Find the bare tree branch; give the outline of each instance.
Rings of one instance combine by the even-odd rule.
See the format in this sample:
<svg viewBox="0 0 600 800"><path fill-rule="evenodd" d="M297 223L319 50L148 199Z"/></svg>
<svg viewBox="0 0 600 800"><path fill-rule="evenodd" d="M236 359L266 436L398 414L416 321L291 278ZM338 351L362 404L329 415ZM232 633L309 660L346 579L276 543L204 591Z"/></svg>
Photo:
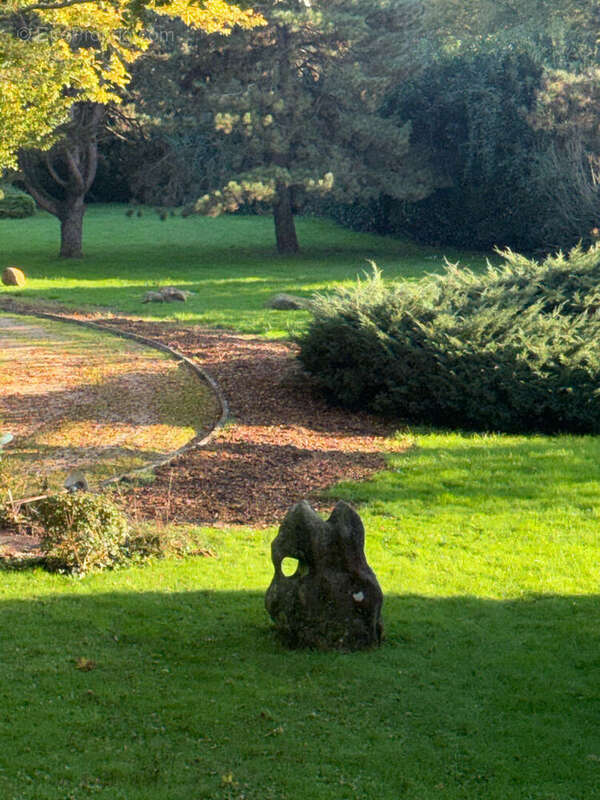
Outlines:
<svg viewBox="0 0 600 800"><path fill-rule="evenodd" d="M61 0L60 2L48 3L35 3L25 6L19 7L18 11L21 13L28 13L33 11L58 10L78 5L90 4L94 4L97 0Z"/></svg>
<svg viewBox="0 0 600 800"><path fill-rule="evenodd" d="M54 167L52 161L52 156L51 152L47 152L45 158L45 162L48 170L51 176L56 183L63 188L67 186L67 182L62 178L60 176Z"/></svg>
<svg viewBox="0 0 600 800"><path fill-rule="evenodd" d="M79 157L77 151L72 151L67 144L64 151L64 155L70 175L69 185L77 192L82 193L85 191L85 183L82 175Z"/></svg>
<svg viewBox="0 0 600 800"><path fill-rule="evenodd" d="M29 153L22 153L20 157L23 179L28 192L29 192L39 206L54 216L58 216L60 211L58 202L53 198L41 187L36 185L35 178L35 168L34 157Z"/></svg>

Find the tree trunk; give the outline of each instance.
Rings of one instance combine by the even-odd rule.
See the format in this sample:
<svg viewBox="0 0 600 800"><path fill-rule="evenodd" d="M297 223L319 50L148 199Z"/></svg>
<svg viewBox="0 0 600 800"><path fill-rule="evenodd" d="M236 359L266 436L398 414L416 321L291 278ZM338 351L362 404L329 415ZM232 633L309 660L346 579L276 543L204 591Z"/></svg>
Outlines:
<svg viewBox="0 0 600 800"><path fill-rule="evenodd" d="M98 103L82 102L75 104L71 110L71 121L65 130L64 137L55 146L45 153L38 151L25 151L21 154L20 161L26 186L40 207L57 217L61 225L61 237L60 258L79 258L83 257L82 248L83 220L85 209L85 198L95 179L98 162L98 134L106 114L106 108Z"/></svg>
<svg viewBox="0 0 600 800"><path fill-rule="evenodd" d="M274 204L273 208L277 247L278 252L282 254L289 254L299 252L299 245L297 237L291 199L291 190L288 186L280 185L277 189L277 200Z"/></svg>
<svg viewBox="0 0 600 800"><path fill-rule="evenodd" d="M85 210L85 206L82 197L78 197L74 202L65 202L64 206L59 217L61 225L61 242L60 257L65 258L79 258L83 257L82 247L83 229L83 221Z"/></svg>

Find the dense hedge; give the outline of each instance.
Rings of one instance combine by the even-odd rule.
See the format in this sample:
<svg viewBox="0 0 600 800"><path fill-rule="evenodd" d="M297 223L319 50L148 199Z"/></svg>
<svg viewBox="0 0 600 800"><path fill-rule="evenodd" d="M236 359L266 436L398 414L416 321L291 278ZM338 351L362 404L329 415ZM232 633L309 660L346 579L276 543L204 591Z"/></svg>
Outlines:
<svg viewBox="0 0 600 800"><path fill-rule="evenodd" d="M313 319L306 333L300 337L300 359L330 400L354 409L368 409L410 422L480 430L600 432L600 245L586 252L577 247L567 256L550 257L540 264L506 251L503 265L480 276L450 265L443 276L429 277L416 284L387 284L377 270L353 289L314 299Z"/></svg>
<svg viewBox="0 0 600 800"><path fill-rule="evenodd" d="M32 216L35 212L36 208L35 203L31 196L10 186L0 186L0 219L5 218L24 218Z"/></svg>
<svg viewBox="0 0 600 800"><path fill-rule="evenodd" d="M570 248L579 241L593 242L591 232L597 227L600 196L597 173L598 137L587 132L598 104L597 75L593 70L581 75L546 70L544 63L558 64L553 46L550 53L538 43L520 41L497 47L481 42L478 53L467 47L438 57L389 95L379 112L401 124L411 121L411 141L419 153L427 155L439 188L418 202L400 201L387 196L346 205L326 199L318 210L353 229L411 237L423 243L480 249L509 246L527 252L547 253L560 248Z"/></svg>

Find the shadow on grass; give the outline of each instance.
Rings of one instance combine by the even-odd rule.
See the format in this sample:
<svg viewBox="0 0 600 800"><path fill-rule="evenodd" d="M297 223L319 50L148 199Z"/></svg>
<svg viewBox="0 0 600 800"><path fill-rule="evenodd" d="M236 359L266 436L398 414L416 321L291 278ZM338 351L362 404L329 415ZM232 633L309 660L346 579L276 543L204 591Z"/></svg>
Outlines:
<svg viewBox="0 0 600 800"><path fill-rule="evenodd" d="M274 329L282 332L291 326L304 325L310 319L307 311L275 311L265 308L265 299L279 292L293 292L294 288L290 281L272 282L272 290L266 293L246 288L238 290L233 286L222 287L220 291L208 291L190 281L187 275L188 280L176 281L172 276L159 281L150 281L144 286L66 288L60 287L1 294L0 299L5 302L3 310L11 312L10 299L28 304L31 313L35 313L35 306L52 311L86 310L94 311L99 309L108 312L134 314L139 317L171 322L182 320L187 324L209 325L215 328L238 329L246 333L263 334ZM174 285L197 292L184 303L142 303L146 291L154 289L159 285Z"/></svg>
<svg viewBox="0 0 600 800"><path fill-rule="evenodd" d="M436 797L464 798L585 800L596 797L600 756L598 669L600 596L534 596L503 602L466 597L438 599L415 596L388 596L384 608L387 638L381 650L350 655L284 651L269 630L261 593L211 591L86 594L70 586L68 595L0 604L4 641L1 667L3 747L0 757L0 790L3 797L46 798L86 797L91 785L101 797L132 800L162 798L347 798L427 800Z"/></svg>
<svg viewBox="0 0 600 800"><path fill-rule="evenodd" d="M84 246L86 258L73 261L74 265L85 264L86 260L101 260L112 266L128 258L137 259L158 257L177 268L177 262L181 259L200 268L207 264L217 263L226 264L234 258L236 262L244 258L286 263L327 256L356 254L361 260L373 253L417 258L437 251L404 240L352 232L328 220L297 217L297 223L302 249L299 255L282 256L276 252L272 218L256 216L229 216L219 219L210 219L194 216L187 219L173 218L161 222L151 210L142 211L143 218L125 218L125 207L90 205L84 223ZM39 258L42 247L47 261L58 268L61 262L56 256L58 245L58 222L41 214L32 219L5 223L2 229L15 238L20 256ZM31 246L33 240L38 247Z"/></svg>

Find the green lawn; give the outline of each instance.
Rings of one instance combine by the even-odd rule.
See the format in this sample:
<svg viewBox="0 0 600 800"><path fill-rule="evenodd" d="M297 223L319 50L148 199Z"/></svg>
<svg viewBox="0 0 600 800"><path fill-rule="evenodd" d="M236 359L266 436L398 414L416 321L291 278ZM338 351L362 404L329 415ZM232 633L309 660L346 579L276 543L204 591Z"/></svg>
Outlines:
<svg viewBox="0 0 600 800"><path fill-rule="evenodd" d="M0 287L0 294L16 294L28 300L57 300L71 307L98 305L157 319L170 318L186 322L233 328L246 332L280 336L308 317L306 312L265 311L264 304L278 291L307 295L345 281L352 281L368 267L368 259L374 259L389 277L413 277L442 268L443 256L441 252L392 238L353 233L323 219L298 219L298 231L303 250L298 256L279 256L275 251L272 219L266 217L170 218L163 222L150 210L141 219L125 217L125 206L91 206L86 216L83 260L65 260L55 257L58 250L58 222L43 212L26 220L0 220L0 270L12 265L22 267L29 279L25 290ZM196 292L185 304L141 304L145 291L159 285L172 284ZM460 259L479 269L485 262L484 255L446 252L450 260Z"/></svg>
<svg viewBox="0 0 600 800"><path fill-rule="evenodd" d="M598 570L600 563L597 498L600 487L600 444L593 438L464 437L454 434L422 434L412 437L416 448L392 459L389 471L362 486L345 486L340 494L359 503L367 528L367 553L385 592L386 641L379 651L351 655L287 652L271 637L262 597L270 578L269 543L274 531L202 531L199 535L217 552L218 558L172 561L76 580L35 571L2 575L2 658L0 666L0 797L10 800L57 800L102 797L112 800L294 799L425 800L431 798L505 800L593 800L600 784ZM91 672L76 669L80 657L96 663Z"/></svg>
<svg viewBox="0 0 600 800"><path fill-rule="evenodd" d="M600 596L597 591L600 568L600 439L593 437L542 437L477 436L419 430L401 433L410 448L389 458L388 469L366 483L337 486L332 495L356 503L367 528L367 555L384 588L386 641L378 651L350 655L284 651L272 636L262 599L271 577L269 546L275 530L198 530L194 534L217 553L217 558L187 558L76 579L34 571L0 573L0 797L6 800L314 800L597 800L600 786ZM307 252L287 261L272 255L270 221L240 217L227 220L126 220L121 209L93 209L89 221L89 261L66 264L48 258L52 226L42 217L28 223L2 223L3 243L13 240L10 261L22 264L33 278L23 296L55 298L69 303L110 302L125 310L190 314L187 319L280 335L289 318L261 311L262 302L273 291L326 286L351 277L372 256L392 275L414 276L441 263L400 242L348 233L321 221L304 220L299 227ZM135 305L148 278L205 289L185 310ZM16 231L31 230L28 255ZM169 230L184 232L169 245ZM225 234L233 249L218 242Z"/></svg>

